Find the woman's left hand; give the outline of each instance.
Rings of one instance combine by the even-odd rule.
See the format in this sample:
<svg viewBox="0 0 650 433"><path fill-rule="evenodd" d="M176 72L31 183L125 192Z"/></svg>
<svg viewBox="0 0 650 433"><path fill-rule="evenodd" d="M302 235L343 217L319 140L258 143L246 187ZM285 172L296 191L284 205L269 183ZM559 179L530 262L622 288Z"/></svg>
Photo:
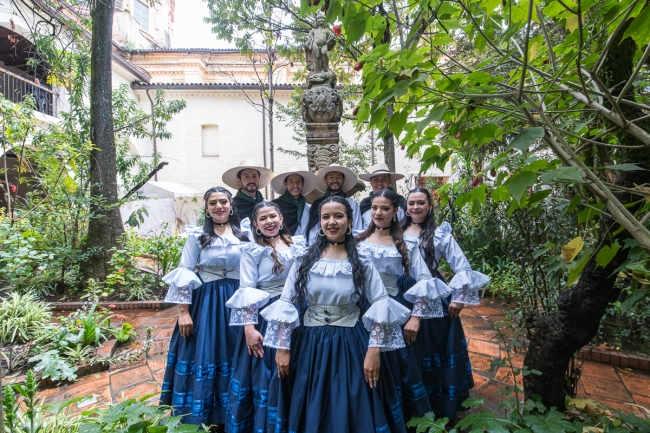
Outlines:
<svg viewBox="0 0 650 433"><path fill-rule="evenodd" d="M406 344L410 344L415 342L419 330L421 318L412 316L406 324L404 328L404 336Z"/></svg>
<svg viewBox="0 0 650 433"><path fill-rule="evenodd" d="M367 350L364 362L364 373L365 379L371 388L376 388L379 376L380 364L380 348L376 347L372 347Z"/></svg>
<svg viewBox="0 0 650 433"><path fill-rule="evenodd" d="M262 358L264 354L264 350L262 346L263 338L259 331L256 330L254 325L245 325L245 337L249 355L254 355L257 357Z"/></svg>
<svg viewBox="0 0 650 433"><path fill-rule="evenodd" d="M459 317L460 313L462 310L464 306L465 305L461 303L451 302L448 309L449 317L452 319Z"/></svg>

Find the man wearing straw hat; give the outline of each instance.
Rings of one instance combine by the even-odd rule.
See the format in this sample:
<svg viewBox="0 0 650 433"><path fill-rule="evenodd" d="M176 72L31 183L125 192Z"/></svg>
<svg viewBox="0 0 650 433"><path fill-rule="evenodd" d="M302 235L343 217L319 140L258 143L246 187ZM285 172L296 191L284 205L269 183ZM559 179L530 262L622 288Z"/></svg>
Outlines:
<svg viewBox="0 0 650 433"><path fill-rule="evenodd" d="M271 182L271 188L280 196L272 202L279 207L283 217L283 223L289 230L292 236L305 236L309 220L309 212L310 206L306 203L305 195L310 193L316 187L318 180L316 176L309 171L299 170L298 168L292 167L289 171L278 175L273 178Z"/></svg>
<svg viewBox="0 0 650 433"><path fill-rule="evenodd" d="M391 172L386 164L382 163L370 167L369 173L359 175L359 178L371 184L372 190L369 195L360 202L360 209L362 217L363 228L365 229L370 223L372 219L370 210L373 196L378 192L385 189L392 189L390 186L391 182L405 178L402 174ZM400 195L399 200L398 219L402 219L405 215L406 205L406 199Z"/></svg>
<svg viewBox="0 0 650 433"><path fill-rule="evenodd" d="M321 190L326 189L325 195L315 200L310 209L310 213L307 237L309 244L313 244L320 228L318 210L321 202L327 198L334 195L345 198L351 205L353 212L353 219L352 230L362 230L362 223L359 205L353 198L347 196L344 191L349 191L356 185L357 177L353 171L345 167L336 164L332 164L317 171L316 175L319 181Z"/></svg>
<svg viewBox="0 0 650 433"><path fill-rule="evenodd" d="M251 221L253 209L257 203L263 201L263 197L258 190L267 186L273 177L273 172L265 167L262 167L249 160L243 160L239 166L228 170L222 175L222 181L231 188L239 189L233 200L236 209L242 221L247 218Z"/></svg>

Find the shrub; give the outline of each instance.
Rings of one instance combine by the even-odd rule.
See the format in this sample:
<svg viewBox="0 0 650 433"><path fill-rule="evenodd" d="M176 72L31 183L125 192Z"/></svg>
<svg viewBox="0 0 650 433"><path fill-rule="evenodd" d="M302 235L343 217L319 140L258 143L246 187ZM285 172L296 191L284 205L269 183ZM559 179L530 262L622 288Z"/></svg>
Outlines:
<svg viewBox="0 0 650 433"><path fill-rule="evenodd" d="M0 305L0 339L3 344L14 343L25 343L35 338L38 332L47 326L52 318L51 309L47 304L37 299L32 293L20 294L13 292Z"/></svg>

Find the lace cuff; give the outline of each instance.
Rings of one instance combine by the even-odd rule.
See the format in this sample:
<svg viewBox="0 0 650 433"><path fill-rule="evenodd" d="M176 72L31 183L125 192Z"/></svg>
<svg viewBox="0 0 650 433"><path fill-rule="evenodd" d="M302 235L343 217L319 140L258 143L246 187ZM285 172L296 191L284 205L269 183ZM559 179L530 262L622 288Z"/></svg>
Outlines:
<svg viewBox="0 0 650 433"><path fill-rule="evenodd" d="M189 287L178 287L174 285L170 285L169 289L167 293L164 301L168 303L181 304L192 304L192 293L193 289Z"/></svg>
<svg viewBox="0 0 650 433"><path fill-rule="evenodd" d="M439 318L444 316L444 314L441 300L440 298L432 300L423 297L419 297L413 305L412 316L417 317L424 319Z"/></svg>
<svg viewBox="0 0 650 433"><path fill-rule="evenodd" d="M480 305L478 290L490 282L490 277L477 271L467 270L458 270L449 284L453 290L452 302L474 305Z"/></svg>
<svg viewBox="0 0 650 433"><path fill-rule="evenodd" d="M368 347L380 347L382 352L399 349L405 347L401 326L395 324L393 325L379 323L375 323L369 331L370 335Z"/></svg>
<svg viewBox="0 0 650 433"><path fill-rule="evenodd" d="M231 310L230 322L229 325L231 326L235 326L254 325L258 323L258 306L253 306L249 308L235 308Z"/></svg>
<svg viewBox="0 0 650 433"><path fill-rule="evenodd" d="M288 323L275 321L268 322L263 344L264 346L279 349L290 350L291 336L292 332L295 327L292 323Z"/></svg>

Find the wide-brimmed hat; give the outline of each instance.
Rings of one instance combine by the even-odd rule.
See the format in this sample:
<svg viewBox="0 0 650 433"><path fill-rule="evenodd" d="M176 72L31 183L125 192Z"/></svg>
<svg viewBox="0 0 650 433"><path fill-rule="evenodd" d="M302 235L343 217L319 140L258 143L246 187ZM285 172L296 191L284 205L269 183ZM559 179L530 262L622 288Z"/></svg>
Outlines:
<svg viewBox="0 0 650 433"><path fill-rule="evenodd" d="M312 172L299 169L293 166L289 171L276 175L271 181L270 185L273 191L280 195L284 194L286 190L285 179L292 174L299 174L303 179L303 184L302 195L305 196L315 189L318 183L318 178Z"/></svg>
<svg viewBox="0 0 650 433"><path fill-rule="evenodd" d="M387 174L391 176L391 181L396 181L404 178L404 175L399 173L391 172L388 167L386 163L382 163L371 166L368 173L361 174L357 177L367 182L370 182L371 177L383 174Z"/></svg>
<svg viewBox="0 0 650 433"><path fill-rule="evenodd" d="M355 186L357 181L357 177L355 173L348 168L336 164L332 164L319 170L315 173L319 181L318 189L324 192L328 189L325 180L326 175L331 172L339 172L343 174L345 178L342 188L342 191L347 191L351 189Z"/></svg>
<svg viewBox="0 0 650 433"><path fill-rule="evenodd" d="M268 186L274 174L270 169L261 166L250 160L244 160L236 167L230 169L223 173L222 177L222 181L228 186L235 189L241 188L238 182L237 174L241 171L247 169L253 169L258 171L260 175L260 182L258 188L261 189Z"/></svg>

